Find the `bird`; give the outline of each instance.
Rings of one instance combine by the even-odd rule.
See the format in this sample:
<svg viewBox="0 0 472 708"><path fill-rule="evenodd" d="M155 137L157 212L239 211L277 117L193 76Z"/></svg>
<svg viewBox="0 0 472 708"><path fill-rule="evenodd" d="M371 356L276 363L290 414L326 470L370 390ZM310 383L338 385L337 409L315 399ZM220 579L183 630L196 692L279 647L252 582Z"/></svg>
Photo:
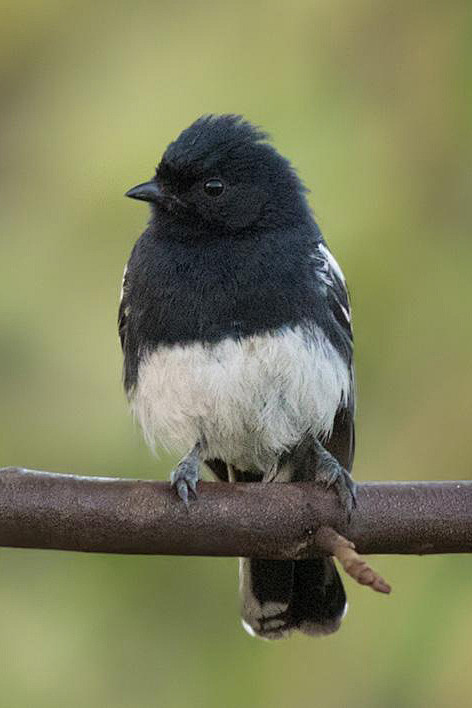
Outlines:
<svg viewBox="0 0 472 708"><path fill-rule="evenodd" d="M184 455L170 475L178 503L198 503L197 484L205 464L218 480L233 482L287 482L311 481L336 490L340 502L349 514L355 504L356 486L353 480L355 390L350 300L343 272L326 244L308 201L308 191L289 160L276 151L266 131L236 114L206 114L191 124L166 148L152 178L128 190L125 196L150 203L150 220L134 246L124 272L118 318L123 357L123 381L129 405L151 447L161 446ZM283 639L297 631L314 637L337 631L347 608L345 589L332 558L317 557L303 560L240 559L241 619L249 634L265 639Z"/></svg>

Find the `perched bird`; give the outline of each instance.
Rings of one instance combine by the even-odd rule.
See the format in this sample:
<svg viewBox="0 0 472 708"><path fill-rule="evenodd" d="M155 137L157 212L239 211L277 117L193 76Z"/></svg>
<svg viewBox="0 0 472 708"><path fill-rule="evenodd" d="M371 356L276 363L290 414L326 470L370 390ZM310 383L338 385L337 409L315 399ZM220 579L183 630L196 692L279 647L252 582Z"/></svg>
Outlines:
<svg viewBox="0 0 472 708"><path fill-rule="evenodd" d="M199 118L168 146L152 179L129 190L126 196L151 203L151 217L147 228L136 242L125 270L119 312L119 330L124 356L124 385L131 406L150 445L158 444L188 452L172 472L171 481L184 503L195 494L202 462L222 481L314 481L336 488L341 502L350 510L356 491L350 475L354 451L354 377L350 305L342 271L326 245L307 202L305 188L290 163L271 146L265 133L237 115L208 116ZM299 561L240 560L240 578L243 626L251 634L270 639L286 637L295 629L313 636L337 630L346 608L345 591L331 557Z"/></svg>

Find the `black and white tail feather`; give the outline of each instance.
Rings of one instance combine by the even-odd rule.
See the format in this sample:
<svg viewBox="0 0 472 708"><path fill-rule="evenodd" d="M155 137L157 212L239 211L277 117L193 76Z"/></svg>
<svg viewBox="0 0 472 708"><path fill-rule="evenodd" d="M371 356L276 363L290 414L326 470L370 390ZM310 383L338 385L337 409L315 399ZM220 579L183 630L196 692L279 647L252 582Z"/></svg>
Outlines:
<svg viewBox="0 0 472 708"><path fill-rule="evenodd" d="M296 561L269 561L249 559L240 559L240 591L242 603L241 612L243 628L251 635L266 639L286 639L295 629L310 636L329 634L337 630L346 611L346 597L342 582L331 558L315 558L310 560Z"/></svg>

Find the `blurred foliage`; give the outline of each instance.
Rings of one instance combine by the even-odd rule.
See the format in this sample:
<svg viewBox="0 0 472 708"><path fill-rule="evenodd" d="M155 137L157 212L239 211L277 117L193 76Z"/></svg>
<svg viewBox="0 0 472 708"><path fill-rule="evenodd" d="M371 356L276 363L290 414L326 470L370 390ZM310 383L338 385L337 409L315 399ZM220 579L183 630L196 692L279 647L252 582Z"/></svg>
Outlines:
<svg viewBox="0 0 472 708"><path fill-rule="evenodd" d="M472 373L471 281L471 48L470 3L321 0L222 3L149 1L4 0L0 4L0 230L0 417L1 463L88 474L166 477L173 460L153 460L129 417L120 385L121 356L114 322L123 265L148 216L144 207L121 198L126 189L149 176L167 143L200 113L237 112L266 127L313 191L311 200L323 231L348 276L354 307L359 398L356 476L362 479L445 479L470 477ZM319 641L298 637L284 643L269 644L249 639L239 626L236 560L82 556L55 552L1 550L1 704L13 708L79 706L202 708L317 706L383 707L471 705L472 566L469 557L376 558L376 566L395 587L387 600L347 582L351 608L340 633Z"/></svg>

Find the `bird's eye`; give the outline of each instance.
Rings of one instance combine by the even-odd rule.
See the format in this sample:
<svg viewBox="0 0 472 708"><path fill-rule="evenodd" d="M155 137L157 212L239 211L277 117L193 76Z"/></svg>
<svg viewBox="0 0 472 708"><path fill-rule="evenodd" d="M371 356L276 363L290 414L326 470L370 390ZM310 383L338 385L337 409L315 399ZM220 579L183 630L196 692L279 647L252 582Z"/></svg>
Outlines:
<svg viewBox="0 0 472 708"><path fill-rule="evenodd" d="M218 197L223 193L224 189L224 183L218 178L211 178L204 183L204 190L207 195L213 197Z"/></svg>

